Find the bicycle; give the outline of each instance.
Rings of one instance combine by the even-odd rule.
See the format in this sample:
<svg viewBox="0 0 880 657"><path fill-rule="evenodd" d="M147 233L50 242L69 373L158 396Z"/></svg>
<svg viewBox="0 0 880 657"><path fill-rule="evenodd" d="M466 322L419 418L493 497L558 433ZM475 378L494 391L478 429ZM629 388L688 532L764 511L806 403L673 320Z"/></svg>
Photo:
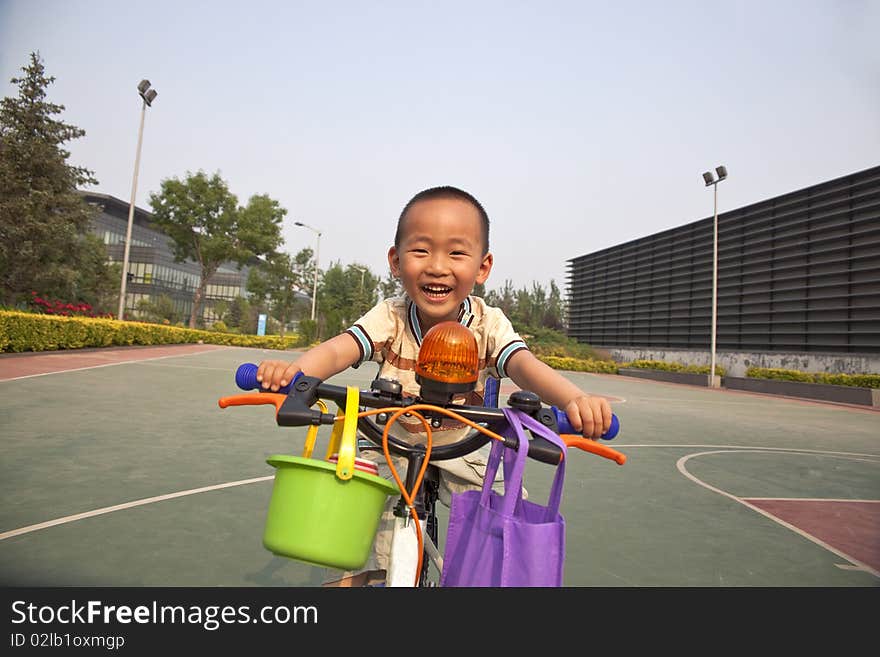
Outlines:
<svg viewBox="0 0 880 657"><path fill-rule="evenodd" d="M290 384L278 392L262 391L256 379L256 364L241 364L236 372L236 384L243 389L260 391L220 398L221 409L229 406L270 404L276 407L276 423L280 426L307 426L306 453L310 458L318 425L333 425L334 430L327 453L328 460L338 449L337 461L323 468L346 480L355 475L366 481L372 474L356 464L351 441L346 452L341 437L343 431L352 432L355 426L372 444L382 449L397 485L392 494L400 495L394 510L394 524L385 586L432 586L431 572L442 573L443 561L438 547L439 529L436 508L439 497L439 473L435 461L459 457L475 451L493 439L501 440L507 447L518 448L518 439L500 435L507 420L497 401L497 379L488 379L484 406L468 406L452 403L452 395L464 389L466 385L429 371L431 366L421 362L420 396L405 397L400 382L391 379L375 378L368 391L335 385L299 373ZM578 448L624 464L627 456L607 446L576 434L562 411L552 406L545 406L533 392L517 390L508 397L507 406L521 410L562 437L566 446ZM414 445L389 434L389 427L405 413L423 422L427 443ZM472 431L455 443L432 447L431 428L438 428L447 417L471 427ZM557 446L529 430L533 437L529 441L528 457L555 466L565 456ZM405 457L407 462L404 478L400 478L391 461L391 453ZM619 420L614 414L611 429L601 438L609 440L618 435ZM339 409L336 414L328 413L327 401L333 401ZM298 555L293 558L314 562L311 552L307 557ZM426 334L422 349L431 344Z"/></svg>

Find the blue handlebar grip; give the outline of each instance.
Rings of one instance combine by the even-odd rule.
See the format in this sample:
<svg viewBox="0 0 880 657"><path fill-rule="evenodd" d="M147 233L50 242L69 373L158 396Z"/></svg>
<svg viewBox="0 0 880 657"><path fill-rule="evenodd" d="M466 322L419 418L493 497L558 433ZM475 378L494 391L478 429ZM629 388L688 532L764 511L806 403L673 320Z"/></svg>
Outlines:
<svg viewBox="0 0 880 657"><path fill-rule="evenodd" d="M551 406L555 415L560 434L580 434L571 425L566 414L555 406ZM612 414L610 429L604 434L599 437L604 440L610 440L616 437L619 431L619 421L616 415Z"/></svg>
<svg viewBox="0 0 880 657"><path fill-rule="evenodd" d="M487 407L498 408L498 397L500 384L499 379L489 376L485 382L483 407Z"/></svg>
<svg viewBox="0 0 880 657"><path fill-rule="evenodd" d="M252 363L243 363L237 369L235 375L235 383L240 389L248 391L253 390L265 391L256 377L258 366ZM278 393L283 394L289 394L292 384L304 373L298 372L292 381L285 386L279 388Z"/></svg>

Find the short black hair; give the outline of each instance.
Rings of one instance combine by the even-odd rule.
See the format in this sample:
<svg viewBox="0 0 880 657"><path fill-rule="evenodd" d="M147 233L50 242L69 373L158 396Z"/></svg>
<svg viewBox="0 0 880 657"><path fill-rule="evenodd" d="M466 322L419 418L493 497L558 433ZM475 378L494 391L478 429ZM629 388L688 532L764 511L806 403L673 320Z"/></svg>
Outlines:
<svg viewBox="0 0 880 657"><path fill-rule="evenodd" d="M482 223L484 255L489 252L489 220L488 215L481 203L471 194L461 189L451 186L437 186L420 191L407 202L399 216L394 241L395 247L399 248L400 242L402 225L406 215L412 206L421 201L440 199L456 199L468 202L477 209Z"/></svg>

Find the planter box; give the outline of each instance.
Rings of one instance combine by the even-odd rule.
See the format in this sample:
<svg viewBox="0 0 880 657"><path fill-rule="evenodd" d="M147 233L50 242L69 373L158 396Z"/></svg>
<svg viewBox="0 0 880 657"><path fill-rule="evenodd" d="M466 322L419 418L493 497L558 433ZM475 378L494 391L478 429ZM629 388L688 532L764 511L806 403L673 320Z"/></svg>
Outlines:
<svg viewBox="0 0 880 657"><path fill-rule="evenodd" d="M772 394L870 406L880 407L880 389L862 388L851 386L784 381L780 380L739 377L722 377L722 384L725 388Z"/></svg>
<svg viewBox="0 0 880 657"><path fill-rule="evenodd" d="M680 372L675 372L642 368L619 368L618 373L622 375L655 380L708 387L708 374L700 374Z"/></svg>

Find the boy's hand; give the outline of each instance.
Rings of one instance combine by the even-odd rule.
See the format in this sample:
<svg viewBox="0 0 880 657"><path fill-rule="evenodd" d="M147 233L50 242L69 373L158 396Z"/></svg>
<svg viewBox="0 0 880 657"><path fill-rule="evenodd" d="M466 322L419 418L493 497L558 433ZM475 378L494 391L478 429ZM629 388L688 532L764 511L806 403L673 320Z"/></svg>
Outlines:
<svg viewBox="0 0 880 657"><path fill-rule="evenodd" d="M300 370L299 366L295 363L277 360L267 360L261 362L258 367L256 377L257 381L260 382L263 389L268 389L272 391L278 391L280 387L287 385Z"/></svg>
<svg viewBox="0 0 880 657"><path fill-rule="evenodd" d="M604 397L581 395L570 401L563 410L564 410L573 428L578 431L586 438L597 439L610 429L612 414L610 405Z"/></svg>

